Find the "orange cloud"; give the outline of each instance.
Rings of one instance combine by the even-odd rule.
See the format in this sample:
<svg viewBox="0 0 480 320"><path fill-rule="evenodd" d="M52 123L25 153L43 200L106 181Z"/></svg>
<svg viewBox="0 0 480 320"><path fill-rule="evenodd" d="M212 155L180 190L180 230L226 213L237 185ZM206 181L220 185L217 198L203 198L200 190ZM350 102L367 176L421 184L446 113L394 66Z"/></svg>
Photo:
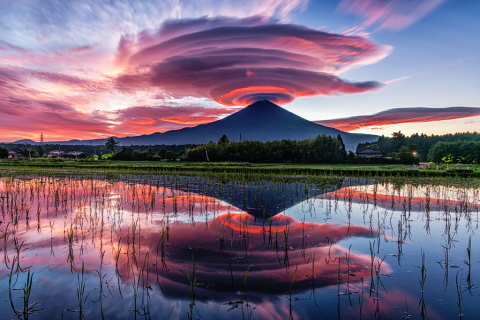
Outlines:
<svg viewBox="0 0 480 320"><path fill-rule="evenodd" d="M166 121L180 124L195 125L203 124L212 122L217 120L220 118L213 116L173 116L169 117L159 118L158 120Z"/></svg>

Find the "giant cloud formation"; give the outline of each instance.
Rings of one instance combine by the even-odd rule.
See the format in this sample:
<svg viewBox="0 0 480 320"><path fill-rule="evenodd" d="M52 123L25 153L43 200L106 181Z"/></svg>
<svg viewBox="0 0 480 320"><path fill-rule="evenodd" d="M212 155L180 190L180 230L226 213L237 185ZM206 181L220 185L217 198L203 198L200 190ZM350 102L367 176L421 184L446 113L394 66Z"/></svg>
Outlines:
<svg viewBox="0 0 480 320"><path fill-rule="evenodd" d="M338 78L338 74L352 67L373 63L387 56L391 47L376 44L365 38L328 33L293 24L282 24L260 17L242 19L226 18L179 20L166 23L154 34L142 33L136 36L122 37L117 53L117 67L122 70L116 81L117 87L125 91L146 88L159 88L167 94L176 97L186 96L207 97L225 105L247 105L257 100L267 99L280 104L289 102L299 96L334 95L364 92L378 88L381 84L375 81L351 82Z"/></svg>

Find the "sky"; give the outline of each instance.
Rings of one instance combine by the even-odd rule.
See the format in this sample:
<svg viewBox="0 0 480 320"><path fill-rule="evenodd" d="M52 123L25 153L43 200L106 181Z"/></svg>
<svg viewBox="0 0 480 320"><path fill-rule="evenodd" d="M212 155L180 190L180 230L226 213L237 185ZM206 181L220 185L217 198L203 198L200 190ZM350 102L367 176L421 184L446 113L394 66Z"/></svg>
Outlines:
<svg viewBox="0 0 480 320"><path fill-rule="evenodd" d="M0 0L0 141L9 142L21 139L39 140L42 133L45 141L133 136L189 127L218 120L257 100L267 99L306 119L345 131L389 136L394 132L436 134L480 131L480 76L480 41L476 38L480 31L480 2L475 0L224 0L96 1L24 0L14 1Z"/></svg>

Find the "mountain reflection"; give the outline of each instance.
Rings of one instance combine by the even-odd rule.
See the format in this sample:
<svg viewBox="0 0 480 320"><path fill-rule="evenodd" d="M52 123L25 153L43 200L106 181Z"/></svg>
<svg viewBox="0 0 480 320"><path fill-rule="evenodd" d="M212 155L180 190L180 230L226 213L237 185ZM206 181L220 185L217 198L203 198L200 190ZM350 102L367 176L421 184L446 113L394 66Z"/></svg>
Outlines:
<svg viewBox="0 0 480 320"><path fill-rule="evenodd" d="M117 182L73 180L37 180L36 179L3 183L2 212L11 214L12 208L36 211L35 219L23 217L25 224L17 222L18 236L37 252L31 256L28 251L22 259L24 264L61 264L61 259L69 261L71 270L77 270L81 259L87 270L95 270L95 256L85 251L89 238L93 246L108 244L112 245L112 255L106 254L104 263L115 265L122 281L138 278L143 285L158 283L167 296L176 295L184 296L194 279L198 291L221 292L248 292L278 294L286 293L292 287L298 291L345 282L356 282L369 277L379 262L364 254L351 252L337 243L347 237L377 237L376 231L363 226L310 223L302 223L289 216L278 214L268 219L260 219L222 200L186 189L132 182ZM210 188L209 194L235 194L230 203L242 202L241 194L254 193L259 203L276 198L275 202L282 200L290 206L307 200L309 196L338 188L332 187L315 190L302 185L284 188L284 196L271 186L256 186L262 191L255 193L250 185L219 191L217 186ZM44 254L49 246L53 253L69 248L67 258ZM381 272L388 273L390 268L384 263ZM209 293L199 294L199 298L210 299ZM20 206L14 207L15 198ZM264 211L272 208L264 206ZM35 225L37 232L32 232Z"/></svg>
<svg viewBox="0 0 480 320"><path fill-rule="evenodd" d="M190 184L187 186L177 186L178 190L192 192L197 194L215 198L230 204L245 212L257 217L266 219L282 212L308 199L327 193L332 192L342 187L344 178L330 178L326 185L319 186L312 184L300 182L292 183L281 183L269 181L263 181L255 183L238 183L212 184L205 183L195 184Z"/></svg>
<svg viewBox="0 0 480 320"><path fill-rule="evenodd" d="M443 268L441 274L447 284L449 268L460 267L461 255L453 251L459 237L453 237L461 227L474 231L477 227L474 212L479 212L479 188L436 185L418 185L374 182L369 179L345 179L320 187L303 183L249 182L220 182L198 177L148 176L126 175L114 179L70 177L58 178L44 177L0 178L0 233L3 262L0 266L0 291L5 297L0 306L13 314L18 314L28 270L34 277L34 300L42 302L42 318L58 318L67 311L80 309L78 293L85 287L84 302L93 318L120 319L130 319L134 310L138 315L157 314L171 310L173 318L191 317L202 318L201 312L211 318L228 318L225 312L235 309L248 317L249 307L258 319L313 318L321 308L324 318L333 319L341 315L350 318L392 317L402 308L408 312L412 303L421 311L433 305L422 292L437 293L433 289L421 291L421 266L417 271L409 266L423 264L423 255L410 244L421 243L430 246L429 238L434 234L445 236L445 252L427 252L426 264L436 261ZM465 284L475 277L476 268L468 267ZM441 280L430 264L428 277ZM441 312L429 311L429 317L440 318ZM468 252L470 244L464 244L457 251ZM76 318L76 314L66 313L67 318ZM394 269L395 277L387 277Z"/></svg>

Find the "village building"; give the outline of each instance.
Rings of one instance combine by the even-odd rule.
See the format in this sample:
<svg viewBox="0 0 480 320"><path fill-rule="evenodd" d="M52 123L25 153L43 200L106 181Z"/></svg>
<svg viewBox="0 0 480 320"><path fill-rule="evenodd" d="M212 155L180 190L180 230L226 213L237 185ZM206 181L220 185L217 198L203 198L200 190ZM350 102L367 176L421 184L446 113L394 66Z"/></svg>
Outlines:
<svg viewBox="0 0 480 320"><path fill-rule="evenodd" d="M52 151L51 150L47 156L49 158L61 158L64 153L65 155L65 151L53 150Z"/></svg>
<svg viewBox="0 0 480 320"><path fill-rule="evenodd" d="M18 152L14 151L8 151L8 159L18 159L22 157L22 154Z"/></svg>
<svg viewBox="0 0 480 320"><path fill-rule="evenodd" d="M67 153L67 155L76 156L78 156L82 154L82 152L78 151L71 151Z"/></svg>
<svg viewBox="0 0 480 320"><path fill-rule="evenodd" d="M378 150L375 150L368 148L364 150L357 153L357 156L363 158L381 158L383 157L383 153L382 152Z"/></svg>

